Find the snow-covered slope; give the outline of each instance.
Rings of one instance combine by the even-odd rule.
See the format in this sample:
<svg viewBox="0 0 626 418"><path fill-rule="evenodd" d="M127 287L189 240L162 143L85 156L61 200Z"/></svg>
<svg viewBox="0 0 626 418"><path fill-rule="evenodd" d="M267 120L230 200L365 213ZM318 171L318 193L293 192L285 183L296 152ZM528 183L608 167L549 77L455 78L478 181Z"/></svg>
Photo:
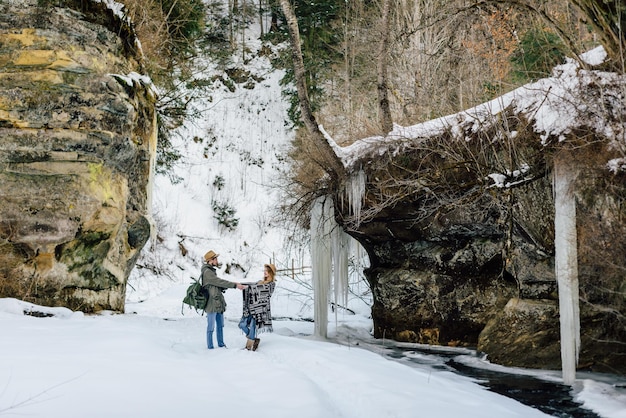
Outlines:
<svg viewBox="0 0 626 418"><path fill-rule="evenodd" d="M249 29L245 47L250 50L244 63L240 55L234 53L230 67L249 72L256 83L223 83L229 76L209 62L202 78L215 78L211 95L192 104L203 116L182 126L174 145L183 156L170 175L157 175L154 182L153 197L153 214L157 228L157 238L146 245L130 277L127 292L127 307L166 292L172 294L172 307L179 311L184 290L193 278L198 277L204 254L211 249L220 254L219 277L234 281L255 281L261 279L263 263L273 262L278 268L278 285L273 304L273 313L277 316L288 315L293 309L281 311L280 306L300 304L302 317L312 318L312 294L310 280L310 263L307 232L300 230L278 215L277 208L281 202L281 187L285 182L289 168L287 153L293 135L287 116L288 104L282 95L280 81L284 73L273 68L266 53L257 55L262 45L257 32ZM369 301L356 298L357 309L369 314ZM367 286L362 282L355 290L361 294L367 292ZM235 313L238 309L230 303L228 309ZM172 177L181 179L176 185L171 181ZM277 47L266 44L265 50ZM233 295L235 304L240 301Z"/></svg>

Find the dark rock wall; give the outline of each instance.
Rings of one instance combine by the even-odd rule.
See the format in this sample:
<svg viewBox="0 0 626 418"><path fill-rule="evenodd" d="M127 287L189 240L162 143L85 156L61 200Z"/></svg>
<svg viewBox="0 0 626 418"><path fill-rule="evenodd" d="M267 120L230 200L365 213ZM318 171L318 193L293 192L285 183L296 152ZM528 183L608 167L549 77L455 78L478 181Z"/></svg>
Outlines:
<svg viewBox="0 0 626 418"><path fill-rule="evenodd" d="M521 367L557 369L561 367L558 298L554 261L554 209L552 193L551 150L546 148L544 166L532 180L517 188L485 191L469 200L460 193L457 203L426 207L424 194L417 190L394 205L386 207L351 230L351 234L362 243L370 256L371 266L365 273L374 294L373 316L375 337L418 343L476 347L495 363ZM626 184L623 174L613 175L605 167L611 150L586 148L573 163L581 167L577 188L581 337L579 369L626 374L625 300L626 296ZM379 181L367 183L365 212L372 209L387 167L372 164L365 168L368 177ZM442 201L447 193L441 188Z"/></svg>

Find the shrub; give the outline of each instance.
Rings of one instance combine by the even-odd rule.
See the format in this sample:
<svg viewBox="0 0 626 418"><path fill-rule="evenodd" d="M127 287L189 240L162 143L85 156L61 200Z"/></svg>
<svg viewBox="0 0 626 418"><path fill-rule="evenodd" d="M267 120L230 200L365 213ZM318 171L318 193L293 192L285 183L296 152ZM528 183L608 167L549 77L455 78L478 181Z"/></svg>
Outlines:
<svg viewBox="0 0 626 418"><path fill-rule="evenodd" d="M239 219L235 217L236 210L230 206L227 202L223 202L213 201L212 206L214 213L214 218L217 220L219 225L228 230L231 231L235 230L238 225Z"/></svg>

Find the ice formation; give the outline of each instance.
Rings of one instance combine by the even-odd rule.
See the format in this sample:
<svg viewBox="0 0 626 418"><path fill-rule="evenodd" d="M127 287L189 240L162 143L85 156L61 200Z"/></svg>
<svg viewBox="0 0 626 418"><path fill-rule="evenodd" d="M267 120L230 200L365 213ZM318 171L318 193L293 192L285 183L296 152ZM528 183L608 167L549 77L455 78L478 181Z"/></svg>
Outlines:
<svg viewBox="0 0 626 418"><path fill-rule="evenodd" d="M579 290L577 260L576 211L574 191L575 169L562 160L556 159L554 168L553 187L555 211L555 268L557 280L559 299L561 346L562 370L564 384L570 385L575 382L580 343Z"/></svg>
<svg viewBox="0 0 626 418"><path fill-rule="evenodd" d="M334 306L347 307L349 286L348 279L348 262L351 245L351 239L335 221L333 201L330 196L322 196L317 199L313 205L311 212L311 249L312 277L314 293L314 319L315 323L314 332L316 337L327 338L328 312L329 299L331 288L333 291L333 300ZM335 309L335 314L339 311Z"/></svg>

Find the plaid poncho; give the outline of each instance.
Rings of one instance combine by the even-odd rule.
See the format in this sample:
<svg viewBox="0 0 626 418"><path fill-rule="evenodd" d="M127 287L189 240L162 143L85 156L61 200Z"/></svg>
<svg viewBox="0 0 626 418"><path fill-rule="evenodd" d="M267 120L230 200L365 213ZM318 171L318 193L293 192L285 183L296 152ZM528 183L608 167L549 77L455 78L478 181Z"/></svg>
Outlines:
<svg viewBox="0 0 626 418"><path fill-rule="evenodd" d="M274 281L266 284L248 284L247 289L244 289L242 293L243 297L243 317L253 316L256 322L257 330L273 332L272 326L270 300L275 287Z"/></svg>

